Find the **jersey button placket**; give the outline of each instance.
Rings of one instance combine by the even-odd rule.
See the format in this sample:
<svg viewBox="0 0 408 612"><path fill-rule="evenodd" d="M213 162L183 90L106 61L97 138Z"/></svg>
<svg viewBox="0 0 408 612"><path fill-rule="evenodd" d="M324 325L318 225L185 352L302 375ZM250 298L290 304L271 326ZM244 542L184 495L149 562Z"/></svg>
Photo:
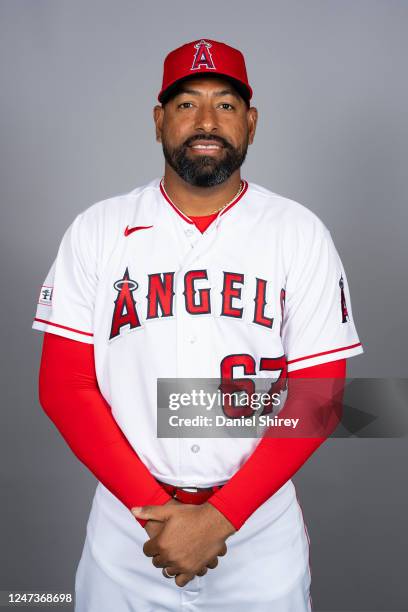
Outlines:
<svg viewBox="0 0 408 612"><path fill-rule="evenodd" d="M188 227L184 232L192 249L185 259L177 274L176 289L178 303L177 316L177 372L178 377L187 379L200 376L196 371L197 355L199 348L199 317L189 314L186 308L184 290L184 280L186 272L199 266L201 245L205 242L201 233L196 228ZM180 466L181 476L194 473L194 466L200 452L200 445L195 439L179 437ZM186 483L186 487L189 484L194 485L194 483Z"/></svg>

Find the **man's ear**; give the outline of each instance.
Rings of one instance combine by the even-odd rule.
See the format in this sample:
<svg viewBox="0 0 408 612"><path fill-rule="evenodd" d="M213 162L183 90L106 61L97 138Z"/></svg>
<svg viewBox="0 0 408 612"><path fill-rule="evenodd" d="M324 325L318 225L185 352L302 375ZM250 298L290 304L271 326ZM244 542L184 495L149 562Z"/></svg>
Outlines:
<svg viewBox="0 0 408 612"><path fill-rule="evenodd" d="M156 140L157 142L161 142L162 125L164 112L164 108L160 105L155 105L153 109L153 116L155 124Z"/></svg>
<svg viewBox="0 0 408 612"><path fill-rule="evenodd" d="M256 129L258 117L258 111L256 107L250 107L247 112L247 116L249 133L249 144L252 144L255 136Z"/></svg>

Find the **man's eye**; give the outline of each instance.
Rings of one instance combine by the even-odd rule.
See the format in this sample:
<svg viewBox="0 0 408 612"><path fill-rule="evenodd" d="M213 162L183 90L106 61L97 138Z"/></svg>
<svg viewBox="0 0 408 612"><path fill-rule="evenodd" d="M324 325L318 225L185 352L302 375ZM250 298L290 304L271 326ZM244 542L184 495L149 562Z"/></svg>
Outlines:
<svg viewBox="0 0 408 612"><path fill-rule="evenodd" d="M190 102L183 102L178 105L178 108L190 108L193 104ZM221 106L226 108L226 110L232 110L235 108L229 103L221 103Z"/></svg>

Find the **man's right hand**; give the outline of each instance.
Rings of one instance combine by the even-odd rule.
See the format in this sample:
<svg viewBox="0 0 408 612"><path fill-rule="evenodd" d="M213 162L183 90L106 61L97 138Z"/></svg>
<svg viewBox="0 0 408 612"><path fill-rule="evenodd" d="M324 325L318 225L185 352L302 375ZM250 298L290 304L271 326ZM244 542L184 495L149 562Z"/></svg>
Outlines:
<svg viewBox="0 0 408 612"><path fill-rule="evenodd" d="M162 529L165 523L149 519L146 523L144 527L149 536L150 539L158 535L158 534ZM208 570L208 568L213 569L217 566L218 562L217 557L216 557L208 563L197 575L202 576L206 574ZM172 497L165 505L183 505L183 503L178 500ZM190 580L194 578L194 574L178 574L179 576L186 577L190 576Z"/></svg>
<svg viewBox="0 0 408 612"><path fill-rule="evenodd" d="M144 527L148 534L151 539L157 535L160 532L164 525L164 523L162 522L149 519L146 523ZM163 505L183 505L181 502L174 498L172 498Z"/></svg>

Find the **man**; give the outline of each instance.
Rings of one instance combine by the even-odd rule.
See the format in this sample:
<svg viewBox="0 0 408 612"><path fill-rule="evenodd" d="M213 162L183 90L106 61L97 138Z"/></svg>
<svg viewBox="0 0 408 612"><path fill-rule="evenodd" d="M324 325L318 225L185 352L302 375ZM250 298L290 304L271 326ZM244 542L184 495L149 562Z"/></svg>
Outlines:
<svg viewBox="0 0 408 612"><path fill-rule="evenodd" d="M308 536L291 477L328 436L337 424L347 358L364 352L354 326L346 274L327 228L308 208L241 178L240 170L255 135L258 113L250 104L252 94L242 53L224 43L202 38L172 51L165 59L162 87L153 111L157 140L161 143L165 159L164 176L121 196L98 202L77 216L66 232L41 290L33 328L45 331L40 373L40 403L78 457L99 479L88 523L86 540L76 576L76 612L185 610L302 612L311 610ZM273 379L278 398L287 393L280 420L294 424L305 416L301 432L254 436L159 435L161 380L216 379L222 389L239 389L246 398L255 396L256 382ZM223 402L220 411L234 423L253 412Z"/></svg>

